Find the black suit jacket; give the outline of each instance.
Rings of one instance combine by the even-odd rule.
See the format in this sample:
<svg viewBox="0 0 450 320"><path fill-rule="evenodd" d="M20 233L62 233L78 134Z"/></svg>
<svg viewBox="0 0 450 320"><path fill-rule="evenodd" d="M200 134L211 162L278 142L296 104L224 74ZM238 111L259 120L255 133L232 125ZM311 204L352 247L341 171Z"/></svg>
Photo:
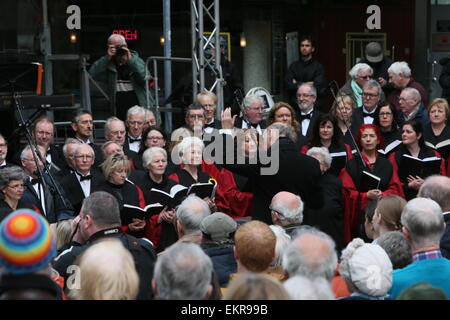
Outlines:
<svg viewBox="0 0 450 320"><path fill-rule="evenodd" d="M72 206L63 188L59 184L58 186L65 201L67 205L65 207L63 200L59 196L57 192L55 187L46 173L44 173L44 178L47 186L44 190L46 202L46 215L44 215L44 211L42 207L41 202L38 195L35 191L31 183L27 177L26 182L26 187L21 199L25 203L32 205L38 209L42 215L46 217L49 223L55 223L61 220L73 218L74 216L74 211ZM59 183L56 181L57 185Z"/></svg>
<svg viewBox="0 0 450 320"><path fill-rule="evenodd" d="M259 158L256 164L248 164L226 163L226 159L222 159L224 163L224 167L229 170L247 177L252 181L253 192L254 196L253 201L253 209L254 207L253 219L260 220L272 225L271 214L269 208L272 199L275 194L281 191L287 191L299 195L305 203L305 207L318 208L322 207L322 190L318 183L321 177L321 173L319 163L316 159L300 153L298 149L292 141L285 137L279 137L278 169L274 175L262 174L261 169L270 167L270 165L265 165ZM272 155L272 166L278 157ZM234 145L229 141L225 141L224 145ZM232 139L230 135L225 135L224 139ZM275 152L274 145L270 152Z"/></svg>
<svg viewBox="0 0 450 320"><path fill-rule="evenodd" d="M241 117L237 117L235 121L234 127L241 129L243 124L245 121L242 116ZM266 121L264 120L262 120L259 124L261 128L261 129L265 129L267 126Z"/></svg>
<svg viewBox="0 0 450 320"><path fill-rule="evenodd" d="M312 134L312 131L315 124L320 114L322 114L322 112L321 112L315 108L313 109L312 114L308 128L305 136L302 133L302 121L300 121L300 111L297 106L296 112L297 120L298 122L299 120L300 126L299 136L305 137L308 140L309 140Z"/></svg>
<svg viewBox="0 0 450 320"><path fill-rule="evenodd" d="M85 198L84 194L75 172L72 172L64 177L61 182L61 186L62 186L66 194L68 199L74 208L76 214L78 214L81 208L82 203ZM90 173L94 176L91 180L91 194L95 190L103 183L105 179L102 173L98 171L93 169Z"/></svg>
<svg viewBox="0 0 450 320"><path fill-rule="evenodd" d="M360 126L363 124L364 124L364 112L362 107L354 109L354 110L352 114L352 125L355 129L356 131L359 130ZM376 111L376 108L373 114L375 115Z"/></svg>

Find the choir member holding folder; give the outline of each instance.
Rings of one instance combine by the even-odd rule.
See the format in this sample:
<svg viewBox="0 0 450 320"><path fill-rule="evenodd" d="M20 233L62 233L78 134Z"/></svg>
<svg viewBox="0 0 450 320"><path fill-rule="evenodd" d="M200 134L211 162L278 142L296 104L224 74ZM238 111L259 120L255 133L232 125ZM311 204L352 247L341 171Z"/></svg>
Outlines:
<svg viewBox="0 0 450 320"><path fill-rule="evenodd" d="M389 160L397 172L403 187L404 192L407 200L415 198L420 187L423 183L425 178L431 175L436 174L446 175L445 162L438 152L426 146L424 142L422 123L414 119L405 122L402 127L402 146L394 153L390 155Z"/></svg>
<svg viewBox="0 0 450 320"><path fill-rule="evenodd" d="M437 151L446 162L446 165L448 165L448 159L450 152L450 128L447 124L447 120L449 116L450 112L448 104L446 100L441 98L435 98L428 106L428 115L431 122L424 127L424 135L425 145Z"/></svg>
<svg viewBox="0 0 450 320"><path fill-rule="evenodd" d="M144 208L146 205L142 190L136 185L128 179L130 172L130 163L127 156L119 153L113 154L112 154L107 157L105 161L101 165L103 173L106 179L95 191L104 191L109 193L117 199L122 217L123 215L124 205L126 204L137 207ZM127 224L128 220L122 219L122 229L126 232L139 237L143 236L146 223L144 219L133 218L131 223Z"/></svg>
<svg viewBox="0 0 450 320"><path fill-rule="evenodd" d="M302 147L301 152L306 154L308 150L313 147L325 147L327 148L332 159L331 167L327 171L337 177L345 166L347 161L352 158L352 153L349 145L343 143L343 136L336 119L332 114L320 114L317 119L314 125L310 141L308 145Z"/></svg>
<svg viewBox="0 0 450 320"><path fill-rule="evenodd" d="M158 203L163 206L163 210L158 214L154 215L147 221L148 225L145 230L146 232L146 237L152 241L157 251L160 252L178 240L178 236L174 224L175 208L182 200L186 192L178 197L173 195L177 192L187 189L174 181L167 178L166 171L168 163L166 150L160 147L150 147L142 155L143 166L148 170L146 175L141 184L143 188L146 203ZM171 201L166 199L173 199Z"/></svg>
<svg viewBox="0 0 450 320"><path fill-rule="evenodd" d="M343 184L344 214L344 240L346 244L353 238L361 235L364 213L365 208L369 201L376 201L385 196L392 194L404 197L400 182L396 172L390 162L386 159L380 156L377 151L383 143L380 131L377 126L370 124L362 124L358 131L356 142L360 150L362 160L358 154L347 162L346 166L340 174Z"/></svg>
<svg viewBox="0 0 450 320"><path fill-rule="evenodd" d="M389 104L380 106L376 111L375 114L374 124L378 126L380 130L384 143L384 149L378 149L378 153L387 159L391 153L396 151L401 144L402 144L400 131L397 125L397 113L393 105Z"/></svg>

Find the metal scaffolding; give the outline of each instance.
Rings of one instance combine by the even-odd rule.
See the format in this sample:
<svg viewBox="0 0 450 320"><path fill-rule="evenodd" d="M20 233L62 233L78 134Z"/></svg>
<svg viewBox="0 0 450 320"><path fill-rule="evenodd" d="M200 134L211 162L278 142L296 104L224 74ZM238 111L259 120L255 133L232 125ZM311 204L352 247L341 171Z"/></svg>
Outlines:
<svg viewBox="0 0 450 320"><path fill-rule="evenodd" d="M193 100L195 100L197 94L204 89L215 92L218 99L217 103L216 114L219 118L223 108L223 86L225 85L220 62L221 58L220 43L220 0L191 0L191 19L192 41L192 64L193 86ZM215 80L211 86L206 87L205 80L205 69L215 75ZM212 29L211 33L205 34L205 19L208 27L209 25ZM213 48L214 55L209 54Z"/></svg>

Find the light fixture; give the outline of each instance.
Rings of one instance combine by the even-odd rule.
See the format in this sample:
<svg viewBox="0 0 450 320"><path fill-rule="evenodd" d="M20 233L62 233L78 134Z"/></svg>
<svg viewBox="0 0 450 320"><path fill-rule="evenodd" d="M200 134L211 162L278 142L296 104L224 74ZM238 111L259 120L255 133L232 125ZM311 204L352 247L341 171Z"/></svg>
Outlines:
<svg viewBox="0 0 450 320"><path fill-rule="evenodd" d="M77 41L77 37L76 33L71 32L69 38L71 43L76 43Z"/></svg>
<svg viewBox="0 0 450 320"><path fill-rule="evenodd" d="M242 32L240 36L240 47L246 47L246 38L244 32Z"/></svg>
<svg viewBox="0 0 450 320"><path fill-rule="evenodd" d="M163 45L164 45L165 41L165 40L164 36L160 36L160 44Z"/></svg>

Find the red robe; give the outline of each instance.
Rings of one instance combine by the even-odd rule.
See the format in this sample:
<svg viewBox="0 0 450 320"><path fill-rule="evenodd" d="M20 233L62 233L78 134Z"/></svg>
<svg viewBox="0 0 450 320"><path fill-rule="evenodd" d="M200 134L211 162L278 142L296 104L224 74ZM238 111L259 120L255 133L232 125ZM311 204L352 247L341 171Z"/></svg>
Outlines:
<svg viewBox="0 0 450 320"><path fill-rule="evenodd" d="M360 192L357 188L355 183L349 171L349 163L356 161L360 161L358 157L349 160L346 168L341 171L340 177L343 183L342 190L344 205L344 243L346 244L352 240L358 233L360 221L360 217L365 209L368 201L367 192ZM392 174L387 176L385 170L380 167L381 165L390 167L389 162L384 158L377 156L377 160L372 166L363 154L363 158L369 170L374 170L373 174L378 175L381 179L380 188L383 197L390 195L397 195L403 197L405 197L403 192L402 185L398 177L396 170L392 170Z"/></svg>

